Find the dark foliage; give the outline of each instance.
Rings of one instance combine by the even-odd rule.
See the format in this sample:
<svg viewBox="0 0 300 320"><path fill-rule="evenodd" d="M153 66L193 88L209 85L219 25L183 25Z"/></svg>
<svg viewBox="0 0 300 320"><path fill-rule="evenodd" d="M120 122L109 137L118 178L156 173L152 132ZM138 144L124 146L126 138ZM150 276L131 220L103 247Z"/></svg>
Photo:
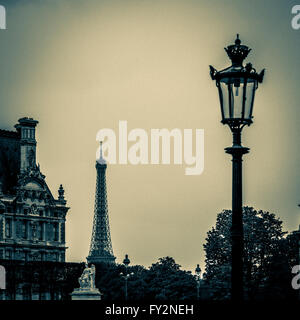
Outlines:
<svg viewBox="0 0 300 320"><path fill-rule="evenodd" d="M296 264L297 250L296 239L291 236L285 237L287 233L282 230L282 221L276 217L273 213L262 211L257 211L250 207L244 207L243 212L244 234L244 285L246 298L250 300L263 299L292 299L296 297L295 292L291 287L291 265ZM206 253L206 271L205 278L214 292L214 299L226 299L230 298L231 258L231 239L230 235L231 221L231 210L225 210L218 214L216 225L207 234L206 243L203 245Z"/></svg>
<svg viewBox="0 0 300 320"><path fill-rule="evenodd" d="M191 299L195 298L196 292L196 285L195 280L191 273L186 271L180 270L180 266L170 257L163 257L165 258L160 258L158 262L154 264L148 269L138 265L126 268L122 265L116 265L96 264L96 286L100 289L103 294L103 300L124 300L124 280L120 275L120 273L132 273L128 281L128 298L133 301L158 300L178 300Z"/></svg>
<svg viewBox="0 0 300 320"><path fill-rule="evenodd" d="M96 287L100 289L103 301L124 301L125 297L124 290L125 279L120 274L130 273L131 274L128 280L128 301L135 301L158 300L175 300L196 299L196 283L193 275L189 272L181 270L179 265L170 257L164 257L147 269L138 265L125 267L124 265L99 263L101 264L96 264ZM65 300L70 300L72 291L79 286L78 280L85 266L84 263L30 262L0 260L0 264L6 268L7 274L7 297L14 300L18 298L18 295L22 295L30 299L44 299L46 294L52 300L60 299Z"/></svg>

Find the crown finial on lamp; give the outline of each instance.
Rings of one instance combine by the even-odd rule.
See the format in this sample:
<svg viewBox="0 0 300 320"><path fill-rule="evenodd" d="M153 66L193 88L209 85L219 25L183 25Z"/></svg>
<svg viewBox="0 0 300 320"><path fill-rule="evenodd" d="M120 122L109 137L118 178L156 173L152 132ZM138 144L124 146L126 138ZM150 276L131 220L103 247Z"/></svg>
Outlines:
<svg viewBox="0 0 300 320"><path fill-rule="evenodd" d="M237 39L236 37L235 43L236 45L240 45L241 44L241 40L239 38L239 34L237 34Z"/></svg>
<svg viewBox="0 0 300 320"><path fill-rule="evenodd" d="M128 254L125 254L125 260L124 258L123 262L126 267L130 264L130 261L128 257Z"/></svg>
<svg viewBox="0 0 300 320"><path fill-rule="evenodd" d="M237 37L235 41L235 44L227 46L227 48L224 48L228 56L231 60L233 65L240 66L242 66L243 62L243 61L247 56L251 50L248 46L244 45L241 44L241 41L239 37L239 34L237 34Z"/></svg>

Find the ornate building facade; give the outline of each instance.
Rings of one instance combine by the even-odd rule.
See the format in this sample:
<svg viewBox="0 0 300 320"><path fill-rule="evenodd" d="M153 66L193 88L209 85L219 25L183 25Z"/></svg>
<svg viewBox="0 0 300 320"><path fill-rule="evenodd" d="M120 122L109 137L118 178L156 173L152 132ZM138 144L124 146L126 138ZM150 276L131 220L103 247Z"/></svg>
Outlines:
<svg viewBox="0 0 300 320"><path fill-rule="evenodd" d="M35 131L38 121L26 117L19 119L19 123L15 127L17 131L12 131L0 130L0 259L8 260L31 261L48 261L65 262L65 253L66 249L65 240L65 227L66 215L69 208L66 205L63 186L61 184L58 191L58 199L54 198L45 180L45 176L40 172L40 166L36 164L36 146Z"/></svg>

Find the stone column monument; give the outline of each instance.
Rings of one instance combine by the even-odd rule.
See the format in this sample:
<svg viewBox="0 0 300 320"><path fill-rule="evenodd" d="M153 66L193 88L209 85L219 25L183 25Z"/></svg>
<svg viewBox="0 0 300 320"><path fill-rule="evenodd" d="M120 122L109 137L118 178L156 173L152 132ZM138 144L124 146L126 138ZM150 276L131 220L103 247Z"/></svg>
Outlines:
<svg viewBox="0 0 300 320"><path fill-rule="evenodd" d="M85 268L81 276L78 280L80 285L80 288L74 289L74 290L71 294L72 300L101 300L101 294L99 290L95 287L95 277L96 269L94 265L92 265L89 268L86 262L85 267Z"/></svg>

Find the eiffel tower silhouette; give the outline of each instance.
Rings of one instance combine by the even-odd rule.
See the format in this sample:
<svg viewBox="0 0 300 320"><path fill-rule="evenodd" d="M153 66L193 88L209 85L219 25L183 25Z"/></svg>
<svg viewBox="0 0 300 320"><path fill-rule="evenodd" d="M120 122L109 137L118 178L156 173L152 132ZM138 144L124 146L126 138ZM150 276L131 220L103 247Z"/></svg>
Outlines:
<svg viewBox="0 0 300 320"><path fill-rule="evenodd" d="M107 200L106 177L106 171L107 165L105 160L102 154L102 142L100 142L100 158L96 162L96 166L97 176L96 185L95 200L94 215L92 235L89 254L87 258L87 263L97 263L101 262L114 263L116 258L113 254L109 223L108 209Z"/></svg>

